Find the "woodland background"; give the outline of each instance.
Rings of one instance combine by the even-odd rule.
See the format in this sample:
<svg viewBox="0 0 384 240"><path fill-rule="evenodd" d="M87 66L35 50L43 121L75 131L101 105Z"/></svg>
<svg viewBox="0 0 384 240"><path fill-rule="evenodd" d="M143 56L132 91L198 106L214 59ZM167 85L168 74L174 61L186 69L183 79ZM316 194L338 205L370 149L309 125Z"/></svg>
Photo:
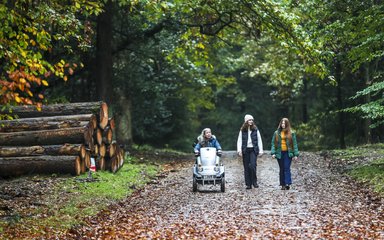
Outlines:
<svg viewBox="0 0 384 240"><path fill-rule="evenodd" d="M150 145L156 147L190 151L192 142L204 127L210 127L225 150L235 149L237 135L245 113L252 114L261 132L266 150L270 147L270 139L281 118L288 117L297 133L301 150L330 149L384 141L384 90L383 67L384 53L384 2L377 0L358 1L354 0L325 1L321 0L268 0L258 1L236 0L175 0L171 1L129 0L1 0L0 7L0 101L2 105L0 120L16 117L7 111L9 105L35 104L38 109L43 104L102 100L108 103L116 119L117 139L128 149L135 145Z"/></svg>

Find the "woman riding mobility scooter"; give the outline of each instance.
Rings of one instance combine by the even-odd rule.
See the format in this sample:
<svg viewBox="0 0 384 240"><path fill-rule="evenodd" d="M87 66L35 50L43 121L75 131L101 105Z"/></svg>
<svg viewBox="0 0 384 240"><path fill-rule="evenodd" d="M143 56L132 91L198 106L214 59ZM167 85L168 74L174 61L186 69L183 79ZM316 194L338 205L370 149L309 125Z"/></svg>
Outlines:
<svg viewBox="0 0 384 240"><path fill-rule="evenodd" d="M220 184L221 188L221 192L225 192L225 169L216 151L216 148L212 147L205 147L200 149L200 154L197 158L196 162L193 167L193 191L196 193L198 184L205 185L213 185Z"/></svg>
<svg viewBox="0 0 384 240"><path fill-rule="evenodd" d="M221 188L221 192L225 192L225 169L221 160L220 161L221 153L221 147L215 136L211 134L211 129L205 128L202 132L198 139L198 143L194 147L196 161L193 167L193 191L196 192L198 184L205 185L212 185L220 184Z"/></svg>

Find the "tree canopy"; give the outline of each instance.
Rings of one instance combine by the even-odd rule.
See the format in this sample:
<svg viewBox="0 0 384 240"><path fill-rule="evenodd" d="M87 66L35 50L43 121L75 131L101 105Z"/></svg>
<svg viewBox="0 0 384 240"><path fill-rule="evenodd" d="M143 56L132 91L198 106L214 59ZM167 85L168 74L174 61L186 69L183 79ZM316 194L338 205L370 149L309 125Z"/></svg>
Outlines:
<svg viewBox="0 0 384 240"><path fill-rule="evenodd" d="M135 143L188 150L190 144L203 127L210 127L222 141L224 148L232 148L244 114L252 113L267 142L281 117L289 117L304 147L312 149L356 144L383 140L379 133L383 128L384 119L383 102L383 25L384 4L380 1L365 1L349 0L324 2L319 0L281 1L272 0L254 1L241 0L133 1L116 0L100 1L73 0L67 2L18 0L3 2L0 6L0 18L3 23L0 27L1 104L34 104L39 107L43 102L104 100L112 103L121 130L118 135L128 144Z"/></svg>

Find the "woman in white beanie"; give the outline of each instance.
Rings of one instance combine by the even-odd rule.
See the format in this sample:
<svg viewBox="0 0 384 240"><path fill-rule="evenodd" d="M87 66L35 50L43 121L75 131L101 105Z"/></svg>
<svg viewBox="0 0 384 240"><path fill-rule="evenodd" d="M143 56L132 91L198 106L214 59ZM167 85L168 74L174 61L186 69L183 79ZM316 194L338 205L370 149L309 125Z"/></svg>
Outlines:
<svg viewBox="0 0 384 240"><path fill-rule="evenodd" d="M257 164L257 156L261 156L263 153L263 146L261 136L259 131L257 127L254 122L254 119L252 115L246 114L244 117L244 122L241 128L238 136L237 145L237 152L239 156L242 156L244 168L244 175L245 179L246 189L251 189L253 185L253 188L258 188L257 178L256 174Z"/></svg>

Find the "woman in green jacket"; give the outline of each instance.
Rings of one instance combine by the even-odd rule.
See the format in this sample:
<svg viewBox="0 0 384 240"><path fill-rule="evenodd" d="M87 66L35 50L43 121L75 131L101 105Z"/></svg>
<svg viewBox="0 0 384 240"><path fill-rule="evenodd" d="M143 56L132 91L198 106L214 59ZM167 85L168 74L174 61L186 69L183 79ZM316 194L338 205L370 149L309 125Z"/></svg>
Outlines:
<svg viewBox="0 0 384 240"><path fill-rule="evenodd" d="M282 190L289 190L292 183L291 174L291 168L290 170L292 159L297 161L299 154L296 137L295 133L291 131L291 127L288 118L282 118L279 124L277 129L274 133L271 144L271 152L272 158L276 158L278 162L280 171L279 170L279 175L280 185Z"/></svg>

